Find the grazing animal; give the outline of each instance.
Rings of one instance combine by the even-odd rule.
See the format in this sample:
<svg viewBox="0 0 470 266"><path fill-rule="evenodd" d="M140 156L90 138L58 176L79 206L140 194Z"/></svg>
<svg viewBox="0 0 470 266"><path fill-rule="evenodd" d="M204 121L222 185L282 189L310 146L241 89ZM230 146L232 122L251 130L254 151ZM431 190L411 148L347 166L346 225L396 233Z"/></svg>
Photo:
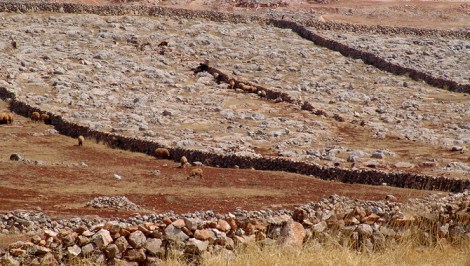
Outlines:
<svg viewBox="0 0 470 266"><path fill-rule="evenodd" d="M230 89L234 89L235 83L235 82L232 78L229 83L230 83Z"/></svg>
<svg viewBox="0 0 470 266"><path fill-rule="evenodd" d="M12 124L13 122L13 114L9 113L5 114L7 115L7 124Z"/></svg>
<svg viewBox="0 0 470 266"><path fill-rule="evenodd" d="M84 138L81 134L77 139L78 139L78 146L83 146Z"/></svg>
<svg viewBox="0 0 470 266"><path fill-rule="evenodd" d="M33 112L31 116L31 120L35 121L36 123L36 121L40 121L41 117L40 113L38 112Z"/></svg>
<svg viewBox="0 0 470 266"><path fill-rule="evenodd" d="M191 170L190 174L188 178L189 180L192 177L200 177L198 178L203 179L203 169L201 168L196 168L192 170Z"/></svg>
<svg viewBox="0 0 470 266"><path fill-rule="evenodd" d="M8 119L7 114L3 113L0 113L0 124L8 124Z"/></svg>
<svg viewBox="0 0 470 266"><path fill-rule="evenodd" d="M10 113L0 113L0 124L12 124L13 122L13 115Z"/></svg>
<svg viewBox="0 0 470 266"><path fill-rule="evenodd" d="M170 156L170 151L166 148L158 148L155 150L155 154L157 158L162 159L168 159Z"/></svg>
<svg viewBox="0 0 470 266"><path fill-rule="evenodd" d="M184 156L182 156L180 160L181 166L181 168L185 168L186 166L187 164L188 166L188 161L186 157Z"/></svg>
<svg viewBox="0 0 470 266"><path fill-rule="evenodd" d="M50 118L48 114L41 114L40 116L40 120L46 123L48 123Z"/></svg>

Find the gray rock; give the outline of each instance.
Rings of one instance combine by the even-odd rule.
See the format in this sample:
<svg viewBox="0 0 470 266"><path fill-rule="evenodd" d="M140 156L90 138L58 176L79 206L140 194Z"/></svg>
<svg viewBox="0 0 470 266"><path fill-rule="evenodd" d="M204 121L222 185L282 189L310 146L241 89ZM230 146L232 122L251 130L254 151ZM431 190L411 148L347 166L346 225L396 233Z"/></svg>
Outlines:
<svg viewBox="0 0 470 266"><path fill-rule="evenodd" d="M111 236L109 231L104 229L100 229L92 238L91 241L95 244L97 248L101 250L105 248L106 248L106 246L113 242L113 240Z"/></svg>
<svg viewBox="0 0 470 266"><path fill-rule="evenodd" d="M105 252L107 258L111 260L117 257L120 257L120 251L117 245L115 244L111 244L107 246L104 252Z"/></svg>
<svg viewBox="0 0 470 266"><path fill-rule="evenodd" d="M83 256L88 256L92 254L92 253L95 249L95 247L93 243L90 243L86 245L81 248Z"/></svg>
<svg viewBox="0 0 470 266"><path fill-rule="evenodd" d="M160 255L161 251L162 240L160 239L152 238L148 238L144 246L148 253L152 256L156 256Z"/></svg>
<svg viewBox="0 0 470 266"><path fill-rule="evenodd" d="M320 233L324 232L327 228L328 227L326 222L324 221L321 222L316 224L312 226L312 231L317 234Z"/></svg>
<svg viewBox="0 0 470 266"><path fill-rule="evenodd" d="M165 235L167 239L178 242L180 241L184 241L190 237L184 233L181 229L176 227L171 224L165 228Z"/></svg>
<svg viewBox="0 0 470 266"><path fill-rule="evenodd" d="M71 258L77 257L82 251L80 247L77 245L73 245L75 246L71 246L67 248L67 256Z"/></svg>
<svg viewBox="0 0 470 266"><path fill-rule="evenodd" d="M116 239L114 243L118 248L120 252L123 252L128 248L129 244L125 237L122 236L117 239Z"/></svg>
<svg viewBox="0 0 470 266"><path fill-rule="evenodd" d="M367 224L361 224L359 225L358 225L357 229L356 229L359 234L366 236L371 236L373 232L373 230L371 226Z"/></svg>
<svg viewBox="0 0 470 266"><path fill-rule="evenodd" d="M186 243L186 245L185 252L195 254L200 254L206 251L209 244L209 242L207 241L202 241L194 238L190 238Z"/></svg>
<svg viewBox="0 0 470 266"><path fill-rule="evenodd" d="M144 234L140 230L136 230L138 231L133 232L129 235L128 240L129 244L134 248L139 248L143 247L146 242L146 238Z"/></svg>

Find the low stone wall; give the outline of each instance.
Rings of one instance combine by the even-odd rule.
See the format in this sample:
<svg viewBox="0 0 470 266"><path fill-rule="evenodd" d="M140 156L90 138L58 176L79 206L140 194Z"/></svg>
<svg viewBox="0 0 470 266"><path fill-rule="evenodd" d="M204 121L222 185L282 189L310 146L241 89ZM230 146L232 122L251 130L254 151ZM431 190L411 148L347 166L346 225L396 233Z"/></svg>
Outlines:
<svg viewBox="0 0 470 266"><path fill-rule="evenodd" d="M87 258L97 265L159 265L171 255L197 263L203 254L214 252L230 257L236 255L238 247L249 247L255 244L264 245L278 245L282 248L301 249L303 244L311 240L321 243L340 245L369 253L386 249L393 243L412 240L414 245L433 246L444 242L466 244L470 239L470 209L468 202L470 191L456 194L451 194L443 198L416 199L404 204L394 202L393 196L389 195L385 201L359 201L334 195L317 202L313 202L299 207L294 210L262 211L250 211L238 210L228 214L215 214L211 211L175 215L170 213L138 215L124 219L111 220L96 218L78 218L55 220L42 213L18 211L0 215L0 232L23 228L22 232L34 235L29 241L17 241L9 245L7 249L0 249L0 265L68 265L78 258Z"/></svg>
<svg viewBox="0 0 470 266"><path fill-rule="evenodd" d="M229 21L233 23L250 22L254 22L273 25L275 27L291 29L302 37L311 41L318 45L337 51L346 56L362 60L366 63L384 71L399 75L407 75L416 80L422 80L432 86L456 92L470 93L470 84L460 84L454 81L447 79L434 77L427 73L414 69L392 63L370 52L364 51L354 48L333 40L328 39L310 31L305 26L321 29L343 30L389 34L410 34L422 36L442 36L449 37L470 38L470 32L460 31L452 31L399 27L377 26L369 26L339 23L312 21L302 21L296 22L284 20L271 19L263 17L250 15L243 15L211 11L203 11L158 7L150 7L138 5L117 5L103 6L63 3L28 3L0 2L0 12L34 12L38 11L53 12L78 13L87 13L101 15L138 15L161 16L173 16L191 19L201 18L220 22L225 21Z"/></svg>
<svg viewBox="0 0 470 266"><path fill-rule="evenodd" d="M177 161L184 155L190 161L199 161L209 166L216 166L226 168L231 168L237 166L244 169L249 169L253 168L259 170L282 171L314 176L326 180L338 181L348 183L354 183L374 185L382 185L384 182L391 186L406 188L432 190L450 191L457 192L466 189L470 189L470 180L454 179L443 177L426 176L409 173L389 173L373 170L353 170L337 168L331 168L323 167L313 163L295 161L283 158L274 158L266 157L256 158L244 156L232 155L225 155L181 148L170 148L170 159ZM17 100L14 94L5 88L0 87L0 98L6 99L10 99L10 109L18 114L28 117L34 112L47 112L50 117L50 122L61 134L73 137L84 136L106 144L110 146L126 150L143 153L155 156L155 149L164 145L152 141L139 139L106 132L101 132L70 122L55 114L39 109L21 101Z"/></svg>

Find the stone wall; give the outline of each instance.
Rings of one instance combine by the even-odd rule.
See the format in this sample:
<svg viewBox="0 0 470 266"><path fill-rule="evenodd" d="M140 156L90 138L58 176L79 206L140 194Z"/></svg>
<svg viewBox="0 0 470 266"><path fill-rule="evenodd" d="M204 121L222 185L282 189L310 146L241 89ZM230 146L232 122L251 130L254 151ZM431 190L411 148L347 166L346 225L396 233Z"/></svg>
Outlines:
<svg viewBox="0 0 470 266"><path fill-rule="evenodd" d="M442 78L438 78L424 72L392 63L370 52L360 50L321 36L307 29L305 26L313 27L318 29L337 30L346 30L356 32L369 32L385 34L409 34L421 36L438 36L447 37L470 38L470 32L462 31L440 30L400 27L380 26L370 26L328 22L310 21L301 21L297 22L284 20L271 19L263 17L251 15L243 15L219 12L215 11L203 11L158 7L151 7L136 5L120 5L100 6L66 3L28 3L0 2L0 12L36 12L87 13L101 15L138 15L161 16L173 16L191 19L206 19L219 22L228 21L233 23L254 22L273 25L275 27L291 29L302 37L311 41L318 45L337 51L346 56L362 60L366 63L384 71L399 75L407 75L415 80L422 80L432 86L456 92L470 93L470 84L460 84L454 81Z"/></svg>
<svg viewBox="0 0 470 266"><path fill-rule="evenodd" d="M317 44L342 53L343 55L361 59L366 63L373 65L380 69L399 75L407 74L414 79L423 80L432 85L453 91L470 93L470 84L462 85L450 80L432 77L428 74L410 68L406 68L389 62L371 53L358 50L341 43L323 37L310 31L303 26L296 22L270 19L254 16L248 16L210 11L196 11L158 7L132 6L117 5L109 6L96 6L76 4L52 3L54 4L1 2L0 11L11 12L31 12L35 11L77 13L89 13L101 15L139 15L162 16L176 16L186 18L202 18L217 21L228 21L236 23L251 21L270 24L276 27L291 29L302 37L312 41ZM294 161L281 158L253 158L233 155L229 156L179 148L171 148L171 159L177 160L184 155L191 161L200 161L210 166L229 167L237 166L248 169L283 171L315 176L327 180L332 180L350 183L356 183L378 185L385 183L392 186L408 188L450 191L460 191L470 187L470 180L458 180L442 177L425 176L408 173L388 173L372 170L352 170L336 168L326 168L311 163ZM117 148L154 155L154 150L162 145L158 143L115 134L96 131L65 120L59 116L49 113L52 125L62 134L73 137L81 135L91 138ZM16 99L14 94L4 88L0 88L0 98L11 98L11 110L28 118L32 112L37 111L45 112ZM447 36L455 36L468 38L469 34L451 31L437 31L406 28L394 28L393 32L402 33L413 33L418 35L433 34L441 34ZM280 98L284 101L295 101L287 94L259 88L265 90L267 98ZM383 29L384 32L392 31L390 27L374 27L378 30ZM313 106L302 103L304 109L313 111ZM354 29L358 27L366 30L366 26L349 25ZM316 23L317 27L328 24Z"/></svg>
<svg viewBox="0 0 470 266"><path fill-rule="evenodd" d="M374 185L382 185L384 182L391 186L405 188L448 191L458 192L466 189L470 189L470 180L454 179L443 177L426 176L410 173L389 173L373 170L353 170L337 168L331 168L323 167L313 163L295 161L283 158L271 158L267 157L255 158L245 156L231 155L225 155L181 148L170 148L170 159L177 161L184 155L190 161L199 161L209 166L216 166L226 168L231 168L237 166L243 169L249 169L253 168L259 170L282 171L314 176L326 180L338 181L348 183L354 183ZM17 114L28 117L34 112L48 113L50 117L50 122L61 134L75 138L82 135L113 147L131 151L144 153L155 156L155 149L164 145L153 141L145 140L129 137L107 132L102 132L70 122L55 114L39 109L17 99L13 93L0 86L0 98L6 99L10 99L10 109Z"/></svg>
<svg viewBox="0 0 470 266"><path fill-rule="evenodd" d="M467 244L470 239L470 209L468 202L470 190L440 198L415 199L405 204L395 202L391 195L384 201L359 201L338 196L333 196L301 206L292 211L282 210L250 211L238 210L228 214L215 214L211 211L175 215L170 213L138 215L123 219L78 218L55 220L42 213L35 212L15 211L0 216L0 229L34 235L30 240L11 243L6 250L0 249L0 265L54 265L71 264L76 258L88 258L98 265L160 265L170 254L197 263L201 255L214 252L231 257L237 254L237 247L250 247L255 244L264 245L278 245L283 248L301 249L305 242L312 241L344 246L368 253L382 250L397 242L413 240L413 245L433 246L445 243L454 243Z"/></svg>

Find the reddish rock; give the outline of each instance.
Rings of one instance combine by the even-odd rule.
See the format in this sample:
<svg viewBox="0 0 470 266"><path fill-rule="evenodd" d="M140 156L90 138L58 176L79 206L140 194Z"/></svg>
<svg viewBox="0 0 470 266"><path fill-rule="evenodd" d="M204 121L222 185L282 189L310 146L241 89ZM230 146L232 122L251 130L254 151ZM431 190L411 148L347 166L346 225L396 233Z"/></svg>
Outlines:
<svg viewBox="0 0 470 266"><path fill-rule="evenodd" d="M187 235L191 237L192 235L193 237L193 232L186 227L182 227L184 228L181 228L183 232Z"/></svg>
<svg viewBox="0 0 470 266"><path fill-rule="evenodd" d="M368 216L363 218L361 221L366 224L370 224L369 225L374 223L381 218L377 215L373 213L369 215Z"/></svg>
<svg viewBox="0 0 470 266"><path fill-rule="evenodd" d="M196 230L194 233L194 238L199 239L197 240L202 240L204 241L215 237L215 234L210 230L204 229L202 230Z"/></svg>
<svg viewBox="0 0 470 266"><path fill-rule="evenodd" d="M281 232L281 236L279 240L279 243L284 246L288 247L299 248L299 249L302 247L303 241L306 235L306 231L300 223L293 221L289 221L282 227Z"/></svg>
<svg viewBox="0 0 470 266"><path fill-rule="evenodd" d="M171 223L174 226L178 228L183 228L185 225L185 221L183 219L179 219Z"/></svg>
<svg viewBox="0 0 470 266"><path fill-rule="evenodd" d="M79 234L79 235L83 234L83 232L87 231L87 227L83 225L78 226L75 230L75 232Z"/></svg>
<svg viewBox="0 0 470 266"><path fill-rule="evenodd" d="M167 225L168 225L172 223L171 219L168 217L164 217L163 219L163 223Z"/></svg>
<svg viewBox="0 0 470 266"><path fill-rule="evenodd" d="M238 227L236 222L235 219L230 218L230 219L227 220L227 221L230 226L232 230L236 230Z"/></svg>
<svg viewBox="0 0 470 266"><path fill-rule="evenodd" d="M146 260L145 249L128 249L125 253L124 258L130 261L139 262L143 262Z"/></svg>
<svg viewBox="0 0 470 266"><path fill-rule="evenodd" d="M21 257L25 255L26 255L26 251L22 249L18 248L19 249L10 249L10 254L16 257Z"/></svg>
<svg viewBox="0 0 470 266"><path fill-rule="evenodd" d="M249 235L253 234L255 230L255 227L252 223L248 222L247 222L244 226L243 228L246 234Z"/></svg>
<svg viewBox="0 0 470 266"><path fill-rule="evenodd" d="M217 224L217 227L216 228L221 231L226 232L227 232L231 230L231 227L228 222L222 219L220 219Z"/></svg>

